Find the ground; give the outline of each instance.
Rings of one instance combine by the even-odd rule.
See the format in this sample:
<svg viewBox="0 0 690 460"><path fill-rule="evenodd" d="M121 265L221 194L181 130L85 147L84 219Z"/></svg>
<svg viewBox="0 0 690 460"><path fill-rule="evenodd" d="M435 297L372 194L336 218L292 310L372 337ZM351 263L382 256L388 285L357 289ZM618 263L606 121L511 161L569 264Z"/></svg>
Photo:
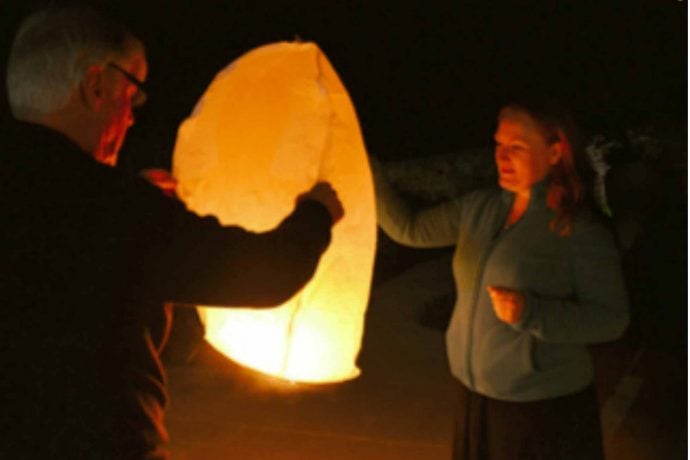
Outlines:
<svg viewBox="0 0 690 460"><path fill-rule="evenodd" d="M228 458L286 460L298 459L431 460L450 458L453 395L452 380L447 368L442 331L421 324L420 317L427 308L452 292L448 253L428 252L414 256L400 255L411 265L400 272L378 273L366 321L366 330L359 362L363 374L355 380L331 385L304 385L287 383L262 376L235 365L207 346L203 346L192 362L170 368L170 406L167 419L170 431L173 458L180 460L224 460ZM687 456L687 426L685 422L687 379L677 358L663 349L642 347L633 340L625 340L592 349L599 376L597 383L602 405L605 447L608 460L681 460Z"/></svg>

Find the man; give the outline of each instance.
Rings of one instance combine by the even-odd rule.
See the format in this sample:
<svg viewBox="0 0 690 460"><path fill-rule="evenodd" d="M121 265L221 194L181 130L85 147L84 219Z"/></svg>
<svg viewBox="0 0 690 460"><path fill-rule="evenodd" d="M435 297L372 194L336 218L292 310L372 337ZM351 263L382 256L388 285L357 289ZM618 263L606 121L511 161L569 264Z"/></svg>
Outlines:
<svg viewBox="0 0 690 460"><path fill-rule="evenodd" d="M166 434L162 421L166 397L164 373L158 357L168 328L163 303L272 306L283 302L303 286L312 275L319 258L330 241L330 228L343 212L334 190L321 182L299 198L294 211L273 231L257 235L236 227L221 227L215 219L195 216L140 178L124 176L112 167L134 117L131 110L145 100L142 84L148 71L143 44L122 27L93 12L73 9L48 9L28 17L17 34L9 57L7 78L9 101L17 123L3 127L0 139L0 253L0 290L2 297L0 328L0 459L165 459Z"/></svg>

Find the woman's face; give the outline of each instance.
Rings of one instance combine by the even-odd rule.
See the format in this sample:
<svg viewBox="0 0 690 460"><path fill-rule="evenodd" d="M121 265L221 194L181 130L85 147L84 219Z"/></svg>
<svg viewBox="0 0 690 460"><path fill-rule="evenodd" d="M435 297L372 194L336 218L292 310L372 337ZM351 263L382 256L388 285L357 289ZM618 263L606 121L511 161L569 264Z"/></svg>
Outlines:
<svg viewBox="0 0 690 460"><path fill-rule="evenodd" d="M511 111L501 117L494 137L495 141L495 159L498 171L500 188L519 194L528 194L532 186L546 177L552 166L558 163L561 157L561 146L558 142L549 144L537 122L525 113L517 111Z"/></svg>

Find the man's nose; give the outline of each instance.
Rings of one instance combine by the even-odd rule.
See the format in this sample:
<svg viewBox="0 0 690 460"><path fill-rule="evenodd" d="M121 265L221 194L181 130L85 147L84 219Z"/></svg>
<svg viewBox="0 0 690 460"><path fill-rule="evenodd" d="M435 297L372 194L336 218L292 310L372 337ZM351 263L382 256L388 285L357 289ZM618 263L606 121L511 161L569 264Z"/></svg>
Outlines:
<svg viewBox="0 0 690 460"><path fill-rule="evenodd" d="M495 155L496 159L505 160L509 158L509 152L507 147L503 146L496 146L495 149Z"/></svg>

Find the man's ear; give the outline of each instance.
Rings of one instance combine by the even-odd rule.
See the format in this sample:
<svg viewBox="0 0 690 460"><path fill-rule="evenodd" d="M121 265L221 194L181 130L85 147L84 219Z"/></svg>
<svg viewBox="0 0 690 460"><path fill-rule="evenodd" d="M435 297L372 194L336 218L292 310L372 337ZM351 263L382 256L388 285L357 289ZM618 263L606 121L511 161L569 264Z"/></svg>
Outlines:
<svg viewBox="0 0 690 460"><path fill-rule="evenodd" d="M81 94L83 101L87 108L93 111L100 111L103 103L104 88L103 67L98 65L90 65L87 69L80 85Z"/></svg>

